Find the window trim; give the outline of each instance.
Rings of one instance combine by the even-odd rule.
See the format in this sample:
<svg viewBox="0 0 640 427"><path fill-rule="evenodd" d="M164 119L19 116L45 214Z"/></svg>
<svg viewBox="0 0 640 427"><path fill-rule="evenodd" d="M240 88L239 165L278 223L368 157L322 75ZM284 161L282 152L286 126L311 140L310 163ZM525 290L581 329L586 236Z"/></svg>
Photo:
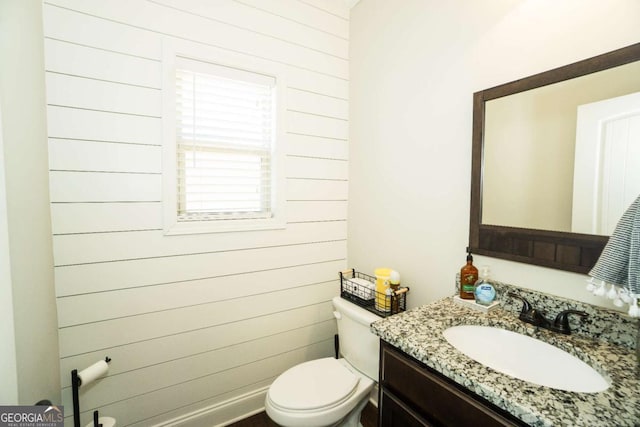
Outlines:
<svg viewBox="0 0 640 427"><path fill-rule="evenodd" d="M213 49L209 49L187 43L180 44L173 40L163 40L162 76L162 153L162 190L163 230L165 235L202 234L206 233L282 229L286 228L285 195L286 183L284 167L286 138L285 124L286 102L285 96L286 88L283 70L278 66L254 59L241 60L236 56ZM175 91L176 75L176 57L249 71L253 73L269 75L275 78L276 109L275 114L276 137L272 153L272 186L273 214L272 218L250 219L222 219L198 221L178 221L177 199L178 195L177 182L176 95Z"/></svg>

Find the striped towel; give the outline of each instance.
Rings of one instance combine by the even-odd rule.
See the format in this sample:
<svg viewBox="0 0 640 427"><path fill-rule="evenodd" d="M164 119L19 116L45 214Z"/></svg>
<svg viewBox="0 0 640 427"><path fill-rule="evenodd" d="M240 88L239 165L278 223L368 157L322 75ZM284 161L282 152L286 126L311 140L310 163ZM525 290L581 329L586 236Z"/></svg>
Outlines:
<svg viewBox="0 0 640 427"><path fill-rule="evenodd" d="M640 296L640 196L637 197L621 218L597 262L589 274L593 278L620 288L625 293L630 294L633 306L637 304L637 300Z"/></svg>

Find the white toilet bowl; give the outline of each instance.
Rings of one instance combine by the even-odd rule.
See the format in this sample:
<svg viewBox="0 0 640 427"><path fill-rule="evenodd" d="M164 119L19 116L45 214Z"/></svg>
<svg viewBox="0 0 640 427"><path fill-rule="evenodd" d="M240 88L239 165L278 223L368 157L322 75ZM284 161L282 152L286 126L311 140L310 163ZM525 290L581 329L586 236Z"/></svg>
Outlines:
<svg viewBox="0 0 640 427"><path fill-rule="evenodd" d="M284 427L317 427L336 426L355 427L359 426L360 415L368 400L371 391L374 386L374 381L351 366L345 359L324 358L306 362L291 368L277 378L268 391L265 403L266 412L273 421Z"/></svg>
<svg viewBox="0 0 640 427"><path fill-rule="evenodd" d="M327 427L331 426L356 427L360 425L360 415L378 378L379 338L370 331L370 324L380 317L339 297L333 297L332 302L338 330L340 355L344 358L336 359L331 357L309 361L290 368L278 377L270 387L265 400L265 408L268 415L274 422L285 427Z"/></svg>

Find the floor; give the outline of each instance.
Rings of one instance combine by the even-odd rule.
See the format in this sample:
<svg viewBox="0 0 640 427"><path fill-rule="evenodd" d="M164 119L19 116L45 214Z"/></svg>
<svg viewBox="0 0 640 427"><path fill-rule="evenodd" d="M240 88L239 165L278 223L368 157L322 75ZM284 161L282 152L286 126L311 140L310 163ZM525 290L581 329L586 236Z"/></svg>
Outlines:
<svg viewBox="0 0 640 427"><path fill-rule="evenodd" d="M276 427L279 426L269 419L269 418L264 411L253 416L230 425L228 427ZM370 403L368 403L362 413L361 422L363 427L377 427L378 422L377 417L377 408Z"/></svg>

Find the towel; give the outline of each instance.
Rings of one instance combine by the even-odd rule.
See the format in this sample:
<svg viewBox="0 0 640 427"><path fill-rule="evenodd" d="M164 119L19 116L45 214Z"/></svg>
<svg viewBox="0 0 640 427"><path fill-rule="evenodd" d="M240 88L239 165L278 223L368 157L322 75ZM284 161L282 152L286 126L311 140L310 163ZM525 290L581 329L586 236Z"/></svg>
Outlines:
<svg viewBox="0 0 640 427"><path fill-rule="evenodd" d="M640 296L640 197L639 195L622 216L596 264L589 274L593 279L601 281L600 287L595 287L591 281L589 289L597 295L605 295L604 289L605 283L611 285L611 290L605 294L620 306L618 299L630 304L629 314L635 317L640 317L640 311L637 306L637 301Z"/></svg>

